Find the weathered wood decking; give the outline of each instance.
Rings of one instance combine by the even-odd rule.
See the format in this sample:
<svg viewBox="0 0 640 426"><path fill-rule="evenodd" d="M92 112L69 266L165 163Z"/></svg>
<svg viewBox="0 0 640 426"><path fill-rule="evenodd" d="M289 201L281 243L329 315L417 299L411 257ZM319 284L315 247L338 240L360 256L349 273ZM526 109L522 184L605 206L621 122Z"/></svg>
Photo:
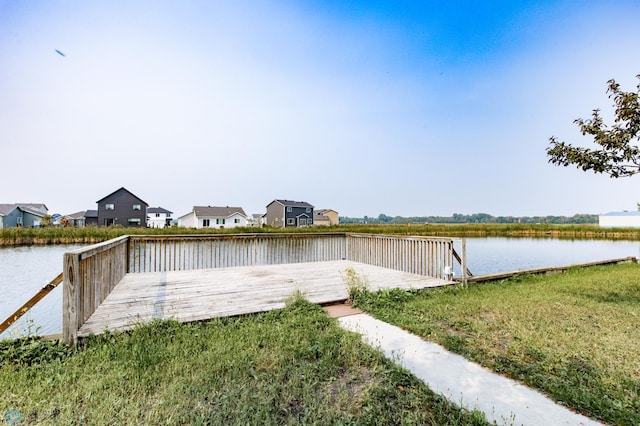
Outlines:
<svg viewBox="0 0 640 426"><path fill-rule="evenodd" d="M347 287L341 275L350 267L367 279L372 290L385 287L419 288L453 283L450 275L455 261L460 262L460 271L466 271L465 240L440 237L330 233L302 233L298 234L212 234L208 235L124 236L102 243L65 253L64 259L63 316L63 340L69 344L75 344L79 336L111 330L122 329L155 318L174 318L180 321L202 320L225 315L237 315L263 311L283 306L285 300L298 290L313 303L328 303L347 299ZM459 244L459 255L454 248L454 243ZM464 284L467 277L466 273L461 275Z"/></svg>
<svg viewBox="0 0 640 426"><path fill-rule="evenodd" d="M369 289L395 288L416 289L456 284L450 280L425 276L346 260L209 269L144 273L128 273L116 286L97 309L81 327L78 333L79 337L100 333L106 330L125 330L157 318L162 319L172 318L182 322L205 320L217 317L232 316L262 312L283 307L287 298L299 291L311 303L324 304L342 301L348 298L348 289L343 277L347 268L353 268L360 278L365 278Z"/></svg>

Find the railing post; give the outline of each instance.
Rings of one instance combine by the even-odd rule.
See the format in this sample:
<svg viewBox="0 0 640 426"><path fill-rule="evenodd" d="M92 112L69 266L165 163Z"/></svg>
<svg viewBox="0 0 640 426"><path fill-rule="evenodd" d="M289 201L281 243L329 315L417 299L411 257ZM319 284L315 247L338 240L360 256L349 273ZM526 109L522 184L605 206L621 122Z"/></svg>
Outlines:
<svg viewBox="0 0 640 426"><path fill-rule="evenodd" d="M466 241L463 237L463 239L461 239L461 268L462 282L463 286L467 286L467 270L466 249Z"/></svg>
<svg viewBox="0 0 640 426"><path fill-rule="evenodd" d="M132 267L131 263L133 262L130 256L131 254L131 246L133 243L131 236L127 236L127 241L125 245L125 273L130 273L133 268Z"/></svg>
<svg viewBox="0 0 640 426"><path fill-rule="evenodd" d="M65 344L75 346L77 342L77 338L80 321L79 322L81 296L80 259L80 254L65 253L64 257L63 282L63 340Z"/></svg>

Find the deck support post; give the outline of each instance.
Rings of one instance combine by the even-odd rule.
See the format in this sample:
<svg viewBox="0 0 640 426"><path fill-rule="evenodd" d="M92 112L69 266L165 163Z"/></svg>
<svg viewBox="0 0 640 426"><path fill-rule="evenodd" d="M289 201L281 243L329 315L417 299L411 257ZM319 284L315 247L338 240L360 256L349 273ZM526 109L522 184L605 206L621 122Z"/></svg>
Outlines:
<svg viewBox="0 0 640 426"><path fill-rule="evenodd" d="M76 346L79 326L80 296L80 292L79 285L81 284L80 273L80 254L66 253L64 257L63 282L63 339L64 343L72 346Z"/></svg>

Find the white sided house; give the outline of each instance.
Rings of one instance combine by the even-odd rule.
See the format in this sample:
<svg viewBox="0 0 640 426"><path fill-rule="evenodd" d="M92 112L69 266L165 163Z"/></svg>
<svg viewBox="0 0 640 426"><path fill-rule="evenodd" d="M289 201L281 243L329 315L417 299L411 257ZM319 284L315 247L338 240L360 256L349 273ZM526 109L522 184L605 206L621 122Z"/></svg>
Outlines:
<svg viewBox="0 0 640 426"><path fill-rule="evenodd" d="M599 227L627 227L640 228L640 211L634 211L628 212L610 212L605 214L599 215Z"/></svg>
<svg viewBox="0 0 640 426"><path fill-rule="evenodd" d="M178 218L178 227L202 229L200 228L223 228L246 227L248 224L248 218L244 211L241 207L236 207L194 206L192 211Z"/></svg>
<svg viewBox="0 0 640 426"><path fill-rule="evenodd" d="M171 215L173 212L167 210L161 207L148 207L147 210L147 227L154 228L163 228L171 226L171 222L172 220Z"/></svg>

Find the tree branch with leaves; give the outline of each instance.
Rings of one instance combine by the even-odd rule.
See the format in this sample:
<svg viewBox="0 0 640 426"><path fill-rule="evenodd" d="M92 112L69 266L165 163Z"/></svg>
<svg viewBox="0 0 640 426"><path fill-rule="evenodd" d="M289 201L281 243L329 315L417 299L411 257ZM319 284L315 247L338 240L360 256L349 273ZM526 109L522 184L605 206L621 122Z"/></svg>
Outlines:
<svg viewBox="0 0 640 426"><path fill-rule="evenodd" d="M549 163L560 166L574 165L582 170L608 174L611 178L626 177L640 173L640 149L637 145L640 140L640 82L637 86L637 92L623 92L618 84L613 79L608 81L608 87L607 92L614 102L615 108L615 115L614 124L609 127L605 124L598 109L593 110L591 119L577 119L573 122L580 127L582 135L591 135L598 148L594 149L574 146L557 140L555 136L550 137L550 146L546 150ZM640 81L640 73L636 76Z"/></svg>

